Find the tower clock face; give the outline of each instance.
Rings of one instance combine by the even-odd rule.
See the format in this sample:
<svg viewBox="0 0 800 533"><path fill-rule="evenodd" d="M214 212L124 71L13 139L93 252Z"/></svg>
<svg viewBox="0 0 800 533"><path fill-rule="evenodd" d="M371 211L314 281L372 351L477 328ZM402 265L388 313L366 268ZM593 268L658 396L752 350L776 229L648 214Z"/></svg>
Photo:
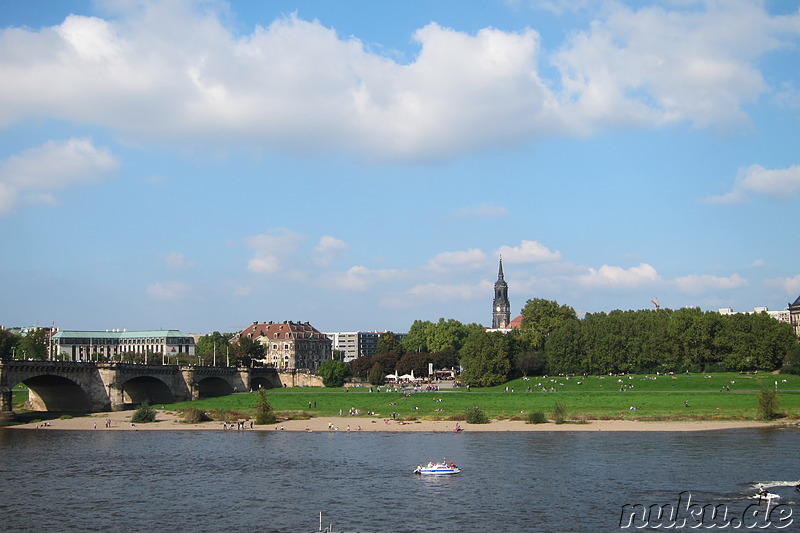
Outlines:
<svg viewBox="0 0 800 533"><path fill-rule="evenodd" d="M499 306L497 306L496 309L496 311L499 311L497 312L501 311L501 307Z"/></svg>

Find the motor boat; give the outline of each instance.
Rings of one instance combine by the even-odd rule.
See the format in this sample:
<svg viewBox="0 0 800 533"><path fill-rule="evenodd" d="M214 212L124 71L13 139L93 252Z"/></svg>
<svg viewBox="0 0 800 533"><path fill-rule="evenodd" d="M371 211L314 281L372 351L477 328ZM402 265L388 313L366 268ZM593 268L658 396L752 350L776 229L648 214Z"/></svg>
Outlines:
<svg viewBox="0 0 800 533"><path fill-rule="evenodd" d="M766 501L777 502L781 497L777 494L764 491L766 492L759 492L754 495L753 498L762 501Z"/></svg>
<svg viewBox="0 0 800 533"><path fill-rule="evenodd" d="M445 459L443 462L437 463L430 462L425 466L420 465L415 468L414 474L423 475L449 475L458 474L462 471L456 465L454 461L447 462Z"/></svg>

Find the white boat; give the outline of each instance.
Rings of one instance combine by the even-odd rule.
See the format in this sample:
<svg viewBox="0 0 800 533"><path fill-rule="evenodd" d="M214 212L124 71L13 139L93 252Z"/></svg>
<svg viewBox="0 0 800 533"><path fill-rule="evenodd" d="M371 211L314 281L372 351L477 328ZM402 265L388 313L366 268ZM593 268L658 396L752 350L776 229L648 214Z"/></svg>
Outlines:
<svg viewBox="0 0 800 533"><path fill-rule="evenodd" d="M766 501L776 501L780 499L780 495L774 493L766 492L757 492L753 497L754 499Z"/></svg>
<svg viewBox="0 0 800 533"><path fill-rule="evenodd" d="M462 471L456 465L454 461L450 461L449 464L446 460L440 463L436 463L430 462L425 466L420 465L415 468L414 474L425 475L449 475L458 474Z"/></svg>

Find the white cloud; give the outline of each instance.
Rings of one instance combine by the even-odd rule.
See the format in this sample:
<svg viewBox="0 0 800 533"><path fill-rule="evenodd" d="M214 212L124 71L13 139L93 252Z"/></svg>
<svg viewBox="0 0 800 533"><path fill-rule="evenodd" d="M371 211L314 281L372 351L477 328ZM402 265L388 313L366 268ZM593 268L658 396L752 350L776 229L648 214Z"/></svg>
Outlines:
<svg viewBox="0 0 800 533"><path fill-rule="evenodd" d="M317 263L321 266L329 266L337 256L347 251L348 245L343 241L331 236L322 236L318 244L315 248L315 252L318 254Z"/></svg>
<svg viewBox="0 0 800 533"><path fill-rule="evenodd" d="M737 274L733 274L725 278L711 275L690 275L673 279L674 285L681 291L692 294L699 294L708 292L746 287L749 283L746 279Z"/></svg>
<svg viewBox="0 0 800 533"><path fill-rule="evenodd" d="M707 202L719 204L742 202L748 198L748 193L753 193L766 195L776 198L785 199L794 195L800 188L800 165L794 165L784 169L766 169L759 165L751 165L751 166L739 169L733 188L730 192L722 195L709 197Z"/></svg>
<svg viewBox="0 0 800 533"><path fill-rule="evenodd" d="M268 233L256 235L246 239L246 245L254 250L254 256L248 261L247 268L250 272L258 274L275 274L283 269L283 259L290 255L297 247L302 238L299 234L290 231L284 228L277 228Z"/></svg>
<svg viewBox="0 0 800 533"><path fill-rule="evenodd" d="M523 240L519 247L501 246L498 251L505 263L531 263L553 261L561 260L561 254L557 251L553 252L539 242Z"/></svg>
<svg viewBox="0 0 800 533"><path fill-rule="evenodd" d="M428 262L427 267L433 270L442 272L446 272L453 268L465 267L472 268L483 266L487 257L485 253L479 249L470 249L465 251L447 252L443 252L438 254Z"/></svg>
<svg viewBox="0 0 800 533"><path fill-rule="evenodd" d="M794 300L799 293L800 295L800 274L790 278L777 278L769 281L769 285L776 285L779 287Z"/></svg>
<svg viewBox="0 0 800 533"><path fill-rule="evenodd" d="M365 291L375 284L399 280L405 278L409 274L405 271L396 269L370 269L360 265L354 266L345 272L328 275L324 277L323 282L324 284L338 289L356 291Z"/></svg>
<svg viewBox="0 0 800 533"><path fill-rule="evenodd" d="M118 162L108 149L95 147L88 138L72 138L65 141L50 141L38 147L31 148L0 162L0 214L8 213L20 205L58 203L52 191L91 184L101 181L118 168Z"/></svg>
<svg viewBox="0 0 800 533"><path fill-rule="evenodd" d="M575 281L583 286L590 288L610 288L625 289L639 287L659 283L661 279L656 270L649 264L643 263L638 266L627 269L616 266L604 265L597 269L589 268L588 273L576 276Z"/></svg>
<svg viewBox="0 0 800 533"><path fill-rule="evenodd" d="M170 281L166 282L157 282L150 285L145 289L149 297L155 300L163 301L172 300L180 300L191 294L191 287L186 283L179 281Z"/></svg>
<svg viewBox="0 0 800 533"><path fill-rule="evenodd" d="M388 308L409 308L421 304L449 304L455 302L468 302L477 300L491 295L493 283L485 280L474 284L469 283L449 284L428 283L413 286L402 294L390 296L382 299L381 304Z"/></svg>
<svg viewBox="0 0 800 533"><path fill-rule="evenodd" d="M551 60L541 50L539 34L532 28L514 32L488 28L469 34L431 23L413 33L420 52L405 64L371 52L356 38L339 36L334 29L291 15L247 33L234 33L224 23L224 4L183 2L114 2L105 7L118 10L107 19L70 15L59 25L42 29L12 28L0 29L0 128L33 116L100 126L139 142L235 146L246 144L301 153L346 150L370 159L418 159L451 157L487 147L515 145L530 139L573 132L580 134L626 123L644 127L684 121L700 126L726 124L744 119L742 108L768 90L756 60L798 35L798 15L770 17L761 3L736 0L632 9L620 3L606 3L588 29L575 32ZM502 216L502 211L484 208L484 216Z"/></svg>
<svg viewBox="0 0 800 533"><path fill-rule="evenodd" d="M177 252L173 252L164 257L164 262L167 267L173 269L183 269L190 268L194 266L193 262L187 259L183 254Z"/></svg>
<svg viewBox="0 0 800 533"><path fill-rule="evenodd" d="M589 30L575 33L564 48L554 57L554 62L561 72L563 88L570 101L574 102L575 124L587 131L603 125L647 125L688 121L698 126L724 125L746 119L742 106L755 101L768 88L755 63L760 56L783 45L782 39L797 38L799 15L770 17L761 3L744 0L729 0L725 2L695 2L682 6L673 4L671 10L658 6L631 9L620 3L604 3L604 11L591 25Z"/></svg>

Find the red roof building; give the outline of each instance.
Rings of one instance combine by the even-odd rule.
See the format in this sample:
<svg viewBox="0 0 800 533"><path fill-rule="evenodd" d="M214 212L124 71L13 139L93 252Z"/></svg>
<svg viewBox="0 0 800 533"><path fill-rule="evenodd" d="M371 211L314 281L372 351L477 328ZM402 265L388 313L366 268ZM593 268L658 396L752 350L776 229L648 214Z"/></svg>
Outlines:
<svg viewBox="0 0 800 533"><path fill-rule="evenodd" d="M289 322L279 323L263 323L255 322L246 328L233 338L232 343L242 337L251 338L261 343L265 348L265 359L260 361L265 365L284 370L296 369L316 372L321 362L332 357L331 339L306 322Z"/></svg>

